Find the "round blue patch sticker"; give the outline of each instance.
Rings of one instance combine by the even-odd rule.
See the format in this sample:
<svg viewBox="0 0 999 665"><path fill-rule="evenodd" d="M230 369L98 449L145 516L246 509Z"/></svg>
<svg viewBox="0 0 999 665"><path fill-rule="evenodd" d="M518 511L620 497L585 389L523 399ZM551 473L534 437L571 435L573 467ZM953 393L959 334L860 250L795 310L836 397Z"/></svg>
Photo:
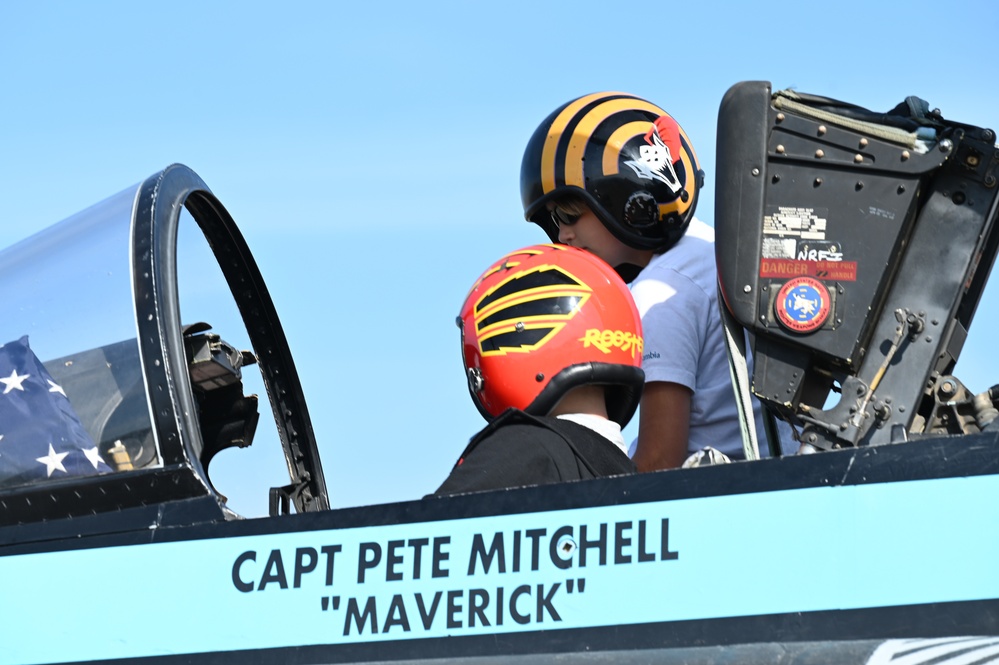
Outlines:
<svg viewBox="0 0 999 665"><path fill-rule="evenodd" d="M830 313L830 297L825 285L816 279L806 276L801 276L786 282L779 292L775 304L777 318L784 327L794 332L805 333L814 331L822 326Z"/></svg>

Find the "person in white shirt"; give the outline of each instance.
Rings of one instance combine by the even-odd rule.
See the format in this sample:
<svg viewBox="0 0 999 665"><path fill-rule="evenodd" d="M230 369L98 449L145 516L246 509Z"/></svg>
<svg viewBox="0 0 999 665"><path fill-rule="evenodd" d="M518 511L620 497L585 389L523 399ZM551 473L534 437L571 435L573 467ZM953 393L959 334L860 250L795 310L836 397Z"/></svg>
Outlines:
<svg viewBox="0 0 999 665"><path fill-rule="evenodd" d="M552 240L588 250L612 265L629 284L642 319L645 340L643 366L646 376L633 459L639 472L680 467L688 457L710 446L733 459L744 458L741 430L718 305L713 229L693 217L704 177L690 141L677 122L663 109L643 99L623 93L607 92L584 96L563 105L542 122L527 145L522 162L521 190L526 218L542 227ZM760 404L753 400L758 429L763 422Z"/></svg>

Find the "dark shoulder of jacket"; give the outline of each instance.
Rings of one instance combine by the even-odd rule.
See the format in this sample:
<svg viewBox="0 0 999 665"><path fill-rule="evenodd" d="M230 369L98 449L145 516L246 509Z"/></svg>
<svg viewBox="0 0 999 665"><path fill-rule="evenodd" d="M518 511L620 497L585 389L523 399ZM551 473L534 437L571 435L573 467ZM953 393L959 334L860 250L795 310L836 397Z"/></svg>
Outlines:
<svg viewBox="0 0 999 665"><path fill-rule="evenodd" d="M455 467L461 465L462 461L471 454L474 449L487 439L493 442L497 439L514 438L520 438L527 428L540 428L552 431L564 438L564 434L552 427L548 421L553 419L533 416L521 410L514 408L509 408L491 421L485 427L472 437L456 463ZM518 425L522 427L514 427Z"/></svg>
<svg viewBox="0 0 999 665"><path fill-rule="evenodd" d="M553 445L550 438L534 437L539 444L543 444L564 474L563 479L569 480L635 473L636 469L630 458L615 445L600 434L589 428L572 421L550 416L541 417L531 415L516 409L508 409L492 421L472 439L458 463L467 456L478 443L487 438L514 436L517 430L510 425L531 425L545 429L558 435L560 443L564 443L568 451L559 445ZM578 472L570 470L565 452L572 452Z"/></svg>
<svg viewBox="0 0 999 665"><path fill-rule="evenodd" d="M452 468L457 468L466 457L484 440L494 435L505 427L519 423L532 424L538 424L536 418L520 410L511 407L491 420L471 438Z"/></svg>
<svg viewBox="0 0 999 665"><path fill-rule="evenodd" d="M480 432L475 435L448 476L434 494L436 496L504 488L545 484L580 479L575 453L561 434L521 412L505 412Z"/></svg>
<svg viewBox="0 0 999 665"><path fill-rule="evenodd" d="M581 475L585 478L628 474L637 472L633 462L619 447L597 432L574 421L552 417L540 419L546 421L546 425L554 431L558 432L573 449L581 464Z"/></svg>

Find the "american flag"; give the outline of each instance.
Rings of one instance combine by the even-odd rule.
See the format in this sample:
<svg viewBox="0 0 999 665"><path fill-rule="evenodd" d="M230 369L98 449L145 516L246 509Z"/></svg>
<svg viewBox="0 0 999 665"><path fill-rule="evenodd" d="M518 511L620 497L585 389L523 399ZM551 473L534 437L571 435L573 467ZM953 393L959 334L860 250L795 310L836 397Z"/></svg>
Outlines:
<svg viewBox="0 0 999 665"><path fill-rule="evenodd" d="M0 488L62 477L106 473L112 470L101 457L96 446L81 424L61 386L56 383L29 347L27 336L0 346Z"/></svg>

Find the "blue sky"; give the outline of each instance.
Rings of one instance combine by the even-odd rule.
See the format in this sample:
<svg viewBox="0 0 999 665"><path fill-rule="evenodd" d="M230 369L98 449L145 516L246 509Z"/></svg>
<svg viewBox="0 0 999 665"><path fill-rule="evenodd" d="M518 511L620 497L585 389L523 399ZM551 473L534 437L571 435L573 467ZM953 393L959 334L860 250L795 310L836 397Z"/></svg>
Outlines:
<svg viewBox="0 0 999 665"><path fill-rule="evenodd" d="M509 250L545 240L539 229L523 221L519 197L519 165L524 144L542 118L563 102L586 93L613 88L646 97L668 110L686 128L708 177L697 217L713 223L716 110L727 88L740 80L762 80L886 111L909 95L919 95L951 119L987 127L999 127L999 91L986 67L988 44L999 28L999 12L986 0L893 3L717 2L635 5L601 2L292 2L281 4L257 2L6 2L0 5L0 195L6 206L0 241L3 248L180 161L196 171L235 216L267 281L298 365L335 507L417 498L435 489L482 420L467 396L454 320L469 285L492 260ZM996 324L996 288L987 291L956 375L978 392L997 382L986 332ZM249 480L251 451L230 451L233 470L224 490L247 515L265 512L266 498Z"/></svg>

